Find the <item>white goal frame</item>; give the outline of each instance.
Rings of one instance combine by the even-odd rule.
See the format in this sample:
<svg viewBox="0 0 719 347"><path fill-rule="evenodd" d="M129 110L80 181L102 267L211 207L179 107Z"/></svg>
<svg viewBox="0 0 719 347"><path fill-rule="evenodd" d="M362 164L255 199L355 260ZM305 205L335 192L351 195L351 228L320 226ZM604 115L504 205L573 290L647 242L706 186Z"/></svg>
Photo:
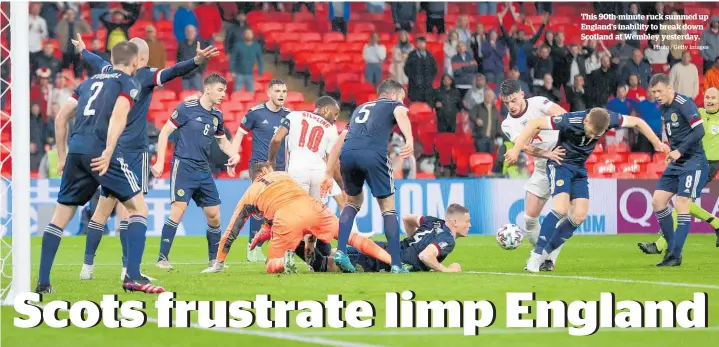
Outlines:
<svg viewBox="0 0 719 347"><path fill-rule="evenodd" d="M9 24L1 28L3 32L11 28L10 47L2 47L3 55L10 50L11 74L12 83L8 85L11 92L11 115L12 147L11 151L12 165L12 177L10 181L11 193L11 212L3 210L10 219L12 232L11 245L12 268L10 276L6 276L10 270L4 268L10 255L0 254L2 261L2 276L0 276L0 292L6 296L0 298L3 305L12 305L15 297L19 294L31 291L31 251L30 238L31 234L30 193L30 153L29 149L30 137L29 121L30 107L30 87L29 40L28 34L29 5L28 1L11 1L10 6L10 14L2 13L4 21L9 19ZM6 208L8 207L8 189L4 189L0 194ZM5 237L7 223L3 227L2 242L6 244ZM7 57L3 58L2 64L7 63ZM4 113L2 117L8 116Z"/></svg>

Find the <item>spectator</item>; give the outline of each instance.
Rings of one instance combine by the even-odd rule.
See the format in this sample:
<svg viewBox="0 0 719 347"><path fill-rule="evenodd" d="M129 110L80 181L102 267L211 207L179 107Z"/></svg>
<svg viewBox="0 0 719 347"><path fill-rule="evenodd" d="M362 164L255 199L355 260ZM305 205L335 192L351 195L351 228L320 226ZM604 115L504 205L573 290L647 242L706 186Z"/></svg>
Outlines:
<svg viewBox="0 0 719 347"><path fill-rule="evenodd" d="M602 49L598 49L597 41L591 40L593 41L589 41L587 46L584 48L593 52L585 59L585 66L587 75L600 68L601 68L601 57L605 55L609 56L611 60L611 54L604 44L603 40L598 40L599 44Z"/></svg>
<svg viewBox="0 0 719 347"><path fill-rule="evenodd" d="M282 3L276 2L272 2L270 3L262 3L262 11L267 12L269 12L269 7L272 6L275 11L278 12L284 12L284 7Z"/></svg>
<svg viewBox="0 0 719 347"><path fill-rule="evenodd" d="M42 113L40 103L36 102L32 102L31 106L30 123L30 161L31 171L37 171L40 165L40 162L45 153L45 149L47 130L47 126Z"/></svg>
<svg viewBox="0 0 719 347"><path fill-rule="evenodd" d="M45 2L41 4L40 16L45 20L48 32L48 37L52 38L56 38L55 30L57 25L59 21L59 14L63 3Z"/></svg>
<svg viewBox="0 0 719 347"><path fill-rule="evenodd" d="M457 33L459 37L459 41L469 45L471 40L472 33L469 27L469 21L468 17L464 15L460 15L457 20L456 26L454 29Z"/></svg>
<svg viewBox="0 0 719 347"><path fill-rule="evenodd" d="M577 44L570 45L570 54L568 58L567 62L569 66L569 79L565 84L570 87L573 86L574 81L576 76L581 75L583 76L587 74L586 69L586 63L585 59L592 53L586 45L587 42L585 41L584 49Z"/></svg>
<svg viewBox="0 0 719 347"><path fill-rule="evenodd" d="M196 28L192 25L188 25L185 29L185 40L178 43L178 48L176 56L176 61L184 61L192 58L196 56L196 52L198 44L201 48L206 46L197 36ZM182 76L182 86L184 90L191 90L202 91L202 74L205 67L197 67L196 69L189 73ZM239 47L235 47L236 52Z"/></svg>
<svg viewBox="0 0 719 347"><path fill-rule="evenodd" d="M412 2L392 2L390 4L392 13L392 17L395 27L397 31L404 30L408 32L412 32L416 21L417 8L417 4Z"/></svg>
<svg viewBox="0 0 719 347"><path fill-rule="evenodd" d="M95 32L99 29L100 19L102 15L110 10L109 3L107 2L97 2L93 1L88 3L89 4L91 19L92 30Z"/></svg>
<svg viewBox="0 0 719 347"><path fill-rule="evenodd" d="M460 105L461 99L459 91L455 87L453 78L449 75L444 75L440 87L435 90L433 103L436 111L437 119L437 126L438 132L447 133L454 133L456 129L456 118L457 114L460 110Z"/></svg>
<svg viewBox="0 0 719 347"><path fill-rule="evenodd" d="M502 42L498 42L498 34L493 28L489 33L489 40L483 43L482 50L483 62L482 60L483 71L487 79L488 83L499 84L504 80L504 64L503 60L506 53L506 47Z"/></svg>
<svg viewBox="0 0 719 347"><path fill-rule="evenodd" d="M631 74L629 77L629 84L627 94L627 98L634 100L636 102L640 102L646 99L646 94L647 96L646 90L639 85L639 76L636 74Z"/></svg>
<svg viewBox="0 0 719 347"><path fill-rule="evenodd" d="M477 2L478 10L479 14L482 15L496 15L497 11L497 3L495 2Z"/></svg>
<svg viewBox="0 0 719 347"><path fill-rule="evenodd" d="M485 90L489 89L486 84L486 79L484 75L480 73L476 75L472 88L466 94L463 99L463 105L466 110L471 110L484 101Z"/></svg>
<svg viewBox="0 0 719 347"><path fill-rule="evenodd" d="M659 39L655 40L650 40L648 45L644 51L644 55L647 61L651 65L660 64L664 64L663 70L665 71L669 70L668 60L669 54L669 49L667 46L661 45Z"/></svg>
<svg viewBox="0 0 719 347"><path fill-rule="evenodd" d="M75 11L71 9L67 9L63 18L58 24L56 30L60 49L62 53L62 68L68 68L71 64L76 78L80 77L82 73L82 67L80 54L75 49L71 41L72 40L76 39L78 33L87 33L91 32L91 28L89 24L81 18L77 18Z"/></svg>
<svg viewBox="0 0 719 347"><path fill-rule="evenodd" d="M292 11L293 13L297 13L301 11L301 9L302 5L304 5L309 13L315 14L315 3L313 2L295 2L293 5Z"/></svg>
<svg viewBox="0 0 719 347"><path fill-rule="evenodd" d="M180 42L186 41L186 27L191 25L196 29L199 25L197 18L193 10L193 5L192 1L179 5L175 12L173 20L173 32L177 41Z"/></svg>
<svg viewBox="0 0 719 347"><path fill-rule="evenodd" d="M437 66L434 57L426 49L426 39L420 36L417 40L417 46L415 50L410 53L405 63L404 72L408 79L408 98L414 102L431 102L433 89L432 84L437 74Z"/></svg>
<svg viewBox="0 0 719 347"><path fill-rule="evenodd" d="M107 29L107 34L105 48L108 53L116 43L129 40L129 29L136 21L138 17L122 10L116 9L101 15L100 20ZM112 13L112 22L109 18L110 13Z"/></svg>
<svg viewBox="0 0 719 347"><path fill-rule="evenodd" d="M633 47L638 49L640 47L640 43L638 39L640 33L639 29L641 24L645 24L643 18L639 13L639 9L637 3L631 3L629 7L629 11L626 13L629 19L623 20L617 20L618 24L625 25L623 26L628 27L633 25L633 30L624 30L623 32L625 36L631 38L627 42L627 44Z"/></svg>
<svg viewBox="0 0 719 347"><path fill-rule="evenodd" d="M235 75L234 86L234 91L240 91L244 88L247 92L254 92L254 69L256 65L259 74L263 74L262 50L260 46L254 39L253 31L249 28L246 28L244 34L244 41L236 44L231 54L230 69Z"/></svg>
<svg viewBox="0 0 719 347"><path fill-rule="evenodd" d="M226 28L226 35L224 40L225 52L232 52L235 44L242 41L244 36L244 30L249 27L247 20L247 15L241 11L237 12L234 17L229 16L224 10L221 4L218 3L218 9L222 19L224 21L229 24Z"/></svg>
<svg viewBox="0 0 719 347"><path fill-rule="evenodd" d="M444 61L445 73L453 75L451 63L452 60L457 53L457 46L459 42L459 36L455 30L451 30L448 36L446 41L443 46L444 57Z"/></svg>
<svg viewBox="0 0 719 347"><path fill-rule="evenodd" d="M414 50L414 46L409 41L409 34L405 31L400 31L398 34L398 43L394 46L392 56L392 62L390 65L390 78L404 85L408 84L408 80L404 70L405 63L410 53Z"/></svg>
<svg viewBox="0 0 719 347"><path fill-rule="evenodd" d="M102 48L102 44L99 38L96 37L92 39L91 46L91 52L106 61L110 62L110 54L103 49ZM84 67L89 77L100 72L94 70L93 66L89 63L87 61L83 60ZM152 60L152 55L151 58Z"/></svg>
<svg viewBox="0 0 719 347"><path fill-rule="evenodd" d="M707 28L700 39L699 46L708 47L705 49L701 49L700 53L704 61L703 72L706 73L712 66L715 59L719 57L719 16L712 16L709 28Z"/></svg>
<svg viewBox="0 0 719 347"><path fill-rule="evenodd" d="M40 111L42 114L46 114L45 110L47 110L49 105L50 97L53 93L53 87L50 81L51 76L52 78L51 71L47 68L41 68L36 71L37 78L35 84L31 85L30 92L30 101L38 103L40 107Z"/></svg>
<svg viewBox="0 0 719 347"><path fill-rule="evenodd" d="M44 18L40 16L40 10L42 5L39 3L30 4L28 22L29 26L28 39L28 46L30 54L30 60L33 61L35 57L41 54L42 48L42 43L48 36L48 31L47 24Z"/></svg>
<svg viewBox="0 0 719 347"><path fill-rule="evenodd" d="M510 53L510 66L517 66L520 73L520 78L527 83L532 83L528 61L528 57L533 55L534 46L544 30L545 26L548 24L549 16L545 14L543 23L537 32L529 19L524 22L535 32L531 38L527 39L525 31L522 29L518 31L518 36L516 40L506 31L504 25L500 24L500 28L502 32L504 41L509 49Z"/></svg>
<svg viewBox="0 0 719 347"><path fill-rule="evenodd" d="M342 32L346 37L347 33L347 23L350 18L350 2L329 2L329 18L331 22L332 27L332 31L337 32Z"/></svg>
<svg viewBox="0 0 719 347"><path fill-rule="evenodd" d="M603 107L611 95L616 91L616 87L618 83L617 77L614 66L612 66L609 56L603 56L601 59L601 68L592 72L586 82L588 95L589 108L598 107Z"/></svg>
<svg viewBox="0 0 719 347"><path fill-rule="evenodd" d="M417 162L415 156L412 155L405 159L400 156L400 150L405 144L405 139L400 135L393 133L389 146L389 157L392 164L394 179L415 179L417 171Z"/></svg>
<svg viewBox="0 0 719 347"><path fill-rule="evenodd" d="M447 3L443 2L427 2L426 25L426 31L429 33L433 33L436 27L438 34L443 34L445 31L445 15L447 12Z"/></svg>
<svg viewBox="0 0 719 347"><path fill-rule="evenodd" d="M553 63L552 77L553 77L554 88L558 90L569 81L570 73L570 69L569 60L571 55L569 47L565 45L565 36L564 32L558 32L556 35L554 45L551 50L551 56Z"/></svg>
<svg viewBox="0 0 719 347"><path fill-rule="evenodd" d="M365 80L370 83L376 86L382 81L382 66L387 56L385 46L379 43L379 34L375 32L371 35L369 43L365 44L363 51L363 57L366 65L365 72Z"/></svg>
<svg viewBox="0 0 719 347"><path fill-rule="evenodd" d="M472 87L476 76L478 72L478 67L476 62L467 50L467 45L461 41L457 47L457 54L452 58L451 63L456 86L460 93L460 98L463 98Z"/></svg>
<svg viewBox="0 0 719 347"><path fill-rule="evenodd" d="M367 12L370 13L376 14L380 14L384 13L385 2L377 1L368 1L367 3L366 1L367 7Z"/></svg>
<svg viewBox="0 0 719 347"><path fill-rule="evenodd" d="M145 39L148 45L149 49L149 57L148 61L147 66L160 69L164 69L167 59L166 55L167 55L164 45L161 40L157 38L156 30L154 26L148 25L145 30L146 35Z"/></svg>
<svg viewBox="0 0 719 347"><path fill-rule="evenodd" d="M517 80L519 81L521 90L524 92L526 97L528 97L532 96L531 91L531 89L528 84L520 79L520 73L517 67L513 67L509 69L509 74L507 78L507 79L512 80ZM499 90L501 86L500 84L497 84L497 90L495 91L495 95L500 94ZM507 114L503 110L502 114Z"/></svg>
<svg viewBox="0 0 719 347"><path fill-rule="evenodd" d="M495 95L493 91L487 88L484 92L483 101L470 110L469 117L472 127L472 136L474 140L476 152L493 153L495 148L495 138L502 136L501 125L499 111L496 107L495 102Z"/></svg>
<svg viewBox="0 0 719 347"><path fill-rule="evenodd" d="M647 93L647 99L639 102L636 108L636 112L637 116L644 120L658 137L662 139L662 118L659 104L652 93ZM633 151L650 153L654 153L654 147L649 140L640 133L637 138Z"/></svg>
<svg viewBox="0 0 719 347"><path fill-rule="evenodd" d="M552 13L552 3L550 2L535 2L535 6L537 13L537 15L542 15L546 14L551 15Z"/></svg>
<svg viewBox="0 0 719 347"><path fill-rule="evenodd" d="M52 41L46 41L44 45L43 51L41 55L36 56L35 60L31 62L31 69L35 71L42 68L46 68L49 69L52 79L60 71L62 66L61 61L54 56L54 52L55 48Z"/></svg>
<svg viewBox="0 0 719 347"><path fill-rule="evenodd" d="M575 75L574 78L573 85L566 88L566 97L570 112L580 111L588 109L588 100L587 96L585 92L585 84L584 75Z"/></svg>
<svg viewBox="0 0 719 347"><path fill-rule="evenodd" d="M645 61L642 52L638 49L633 50L632 61L627 62L621 70L622 72L620 80L622 84L628 83L629 77L630 75L635 74L639 77L639 83L641 87L646 89L648 87L649 81L652 75L651 66Z"/></svg>
<svg viewBox="0 0 719 347"><path fill-rule="evenodd" d="M615 98L609 101L605 107L607 110L624 115L632 115L636 107L637 103L633 100L626 98L628 87L624 84L619 84L617 88ZM628 133L627 129L615 129L615 136L608 136L606 140L607 145L621 143L628 143Z"/></svg>
<svg viewBox="0 0 719 347"><path fill-rule="evenodd" d="M545 34L544 42L543 43L549 47L551 48L554 44L554 40L555 36L553 31L551 30L547 30Z"/></svg>
<svg viewBox="0 0 719 347"><path fill-rule="evenodd" d="M480 22L478 22L475 27L475 31L470 38L470 49L472 52L477 63L479 71L483 71L482 56L481 48L484 42L487 41L487 36L485 32L483 24Z"/></svg>
<svg viewBox="0 0 719 347"><path fill-rule="evenodd" d="M715 88L719 89L719 57L717 57L714 62L713 67L706 72L705 76L704 89Z"/></svg>
<svg viewBox="0 0 719 347"><path fill-rule="evenodd" d="M609 50L611 54L613 63L618 65L621 72L625 64L629 62L633 56L633 53L635 49L633 46L627 44L622 34L618 32L617 35L617 44Z"/></svg>
<svg viewBox="0 0 719 347"><path fill-rule="evenodd" d="M666 14L665 11L665 7L664 3L656 2L653 9L648 13L651 17L657 19L650 19L647 21L648 27L646 34L653 36L659 34L660 30L660 25L664 24L663 22L663 18Z"/></svg>
<svg viewBox="0 0 719 347"><path fill-rule="evenodd" d="M672 65L681 60L683 49L683 41L682 37L687 33L682 21L679 17L679 12L676 10L672 10L671 15L678 19L668 20L664 22L664 28L660 30L660 36L665 38L661 43L670 49L669 64Z"/></svg>
<svg viewBox="0 0 719 347"><path fill-rule="evenodd" d="M699 85L698 70L696 66L691 63L691 54L689 51L685 51L683 55L680 63L674 65L671 69L669 75L670 83L677 93L688 96L689 98L694 99L699 93Z"/></svg>
<svg viewBox="0 0 719 347"><path fill-rule="evenodd" d="M46 115L57 115L52 112L52 105L55 104L61 105L65 103L73 94L73 86L67 84L67 77L62 74L58 74L55 79L55 84L51 91L50 95L48 99L48 108L44 110Z"/></svg>
<svg viewBox="0 0 719 347"><path fill-rule="evenodd" d="M163 18L168 21L173 19L172 15L172 11L170 3L153 2L153 17L154 21L159 21Z"/></svg>
<svg viewBox="0 0 719 347"><path fill-rule="evenodd" d="M550 56L550 52L551 50L549 46L543 45L539 50L539 55L534 59L533 70L533 85L537 85L541 86L544 82L544 76L547 74L552 74L554 66L554 62Z"/></svg>
<svg viewBox="0 0 719 347"><path fill-rule="evenodd" d="M544 75L543 82L542 86L534 86L534 96L542 96L556 103L561 100L561 94L560 89L554 87L554 83L553 78L551 74L548 73Z"/></svg>
<svg viewBox="0 0 719 347"><path fill-rule="evenodd" d="M218 40L220 34L222 30L222 20L216 4L211 2L202 2L194 8L194 14L198 21L198 33L200 38L204 41L209 42Z"/></svg>

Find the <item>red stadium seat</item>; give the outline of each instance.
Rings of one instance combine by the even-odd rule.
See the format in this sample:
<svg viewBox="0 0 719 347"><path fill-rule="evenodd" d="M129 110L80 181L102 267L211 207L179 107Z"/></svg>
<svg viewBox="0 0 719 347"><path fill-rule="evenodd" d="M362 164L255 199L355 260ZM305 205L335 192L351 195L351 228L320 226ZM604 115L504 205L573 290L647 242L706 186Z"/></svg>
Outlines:
<svg viewBox="0 0 719 347"><path fill-rule="evenodd" d="M623 164L620 164L618 167L617 172L622 172L637 173L641 171L641 167L639 164L635 163L627 163Z"/></svg>
<svg viewBox="0 0 719 347"><path fill-rule="evenodd" d="M609 177L614 173L616 172L616 168L614 164L612 163L600 163L595 165L594 164L593 170L594 176L597 177Z"/></svg>
<svg viewBox="0 0 719 347"><path fill-rule="evenodd" d="M162 101L169 101L176 100L177 98L175 91L158 89L154 91L153 96L153 100Z"/></svg>
<svg viewBox="0 0 719 347"><path fill-rule="evenodd" d="M660 174L665 170L666 166L665 164L655 163L649 163L646 168L646 172L651 172L655 173Z"/></svg>
<svg viewBox="0 0 719 347"><path fill-rule="evenodd" d="M470 161L469 163L472 174L477 175L485 175L491 172L491 169L493 165L494 159L491 154L485 153L475 153L470 156Z"/></svg>
<svg viewBox="0 0 719 347"><path fill-rule="evenodd" d="M286 102L304 102L304 96L301 92L297 92L290 91L287 95Z"/></svg>
<svg viewBox="0 0 719 347"><path fill-rule="evenodd" d="M622 154L618 153L605 153L598 156L598 162L601 163L622 163L626 161L625 158Z"/></svg>
<svg viewBox="0 0 719 347"><path fill-rule="evenodd" d="M651 156L647 153L629 153L628 158L627 156L627 161L631 163L636 163L645 164L651 162Z"/></svg>
<svg viewBox="0 0 719 347"><path fill-rule="evenodd" d="M613 174L612 173L612 177L616 179L635 179L636 177L637 176L633 173L629 172L617 172Z"/></svg>
<svg viewBox="0 0 719 347"><path fill-rule="evenodd" d="M245 103L250 102L254 100L254 93L249 92L245 91L236 91L231 94L230 99L233 103Z"/></svg>

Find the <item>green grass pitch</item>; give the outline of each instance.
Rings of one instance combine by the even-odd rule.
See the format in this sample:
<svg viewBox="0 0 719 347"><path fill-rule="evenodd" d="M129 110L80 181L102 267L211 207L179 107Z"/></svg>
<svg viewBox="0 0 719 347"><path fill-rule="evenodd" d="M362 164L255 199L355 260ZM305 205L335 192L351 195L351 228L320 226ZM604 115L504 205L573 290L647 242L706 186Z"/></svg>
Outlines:
<svg viewBox="0 0 719 347"><path fill-rule="evenodd" d="M256 294L270 294L274 300L326 300L328 294L342 294L345 301L366 300L373 302L377 310L375 327L367 329L303 329L295 327L284 329L263 329L255 327L240 329L159 328L152 322L138 329L80 328L55 329L44 326L34 329L14 328L12 318L18 315L11 306L2 306L1 346L125 346L136 343L142 346L199 346L211 344L227 344L241 346L339 346L343 347L396 346L553 346L572 343L579 346L716 346L719 329L719 249L714 247L714 235L691 235L685 249L684 264L678 268L657 268L653 266L661 257L644 255L636 247L636 242L652 240L655 235L623 235L619 236L575 236L564 248L554 273L531 275L521 271L530 249L526 244L514 252L499 249L492 236L474 236L459 240L455 250L446 261L462 263L463 272L455 274L433 273L413 273L408 275L376 274L325 274L304 272L297 275L268 275L262 265L244 263L246 238L238 240L228 259L229 268L222 274L200 274L206 266L206 239L197 237L178 237L170 254L176 270L169 272L153 267L159 244L159 238L149 238L142 271L156 278L167 290L177 292L177 300L254 300ZM537 300L598 300L600 292L614 291L617 300L691 300L694 292L708 292L708 329L601 329L594 336L571 337L566 329L528 329L506 328L506 292L537 292ZM385 292L411 290L415 291L417 300L491 300L497 308L497 319L491 327L481 329L478 336L464 336L461 329L384 329L384 302ZM95 281L79 281L85 237L66 237L62 242L53 270L52 281L57 293L45 296L44 300L100 300L103 294L119 294L119 300L148 300L148 316L155 314L151 295L122 293L120 286L120 247L118 237L104 238L96 258ZM32 238L32 264L33 282L37 277L41 238Z"/></svg>

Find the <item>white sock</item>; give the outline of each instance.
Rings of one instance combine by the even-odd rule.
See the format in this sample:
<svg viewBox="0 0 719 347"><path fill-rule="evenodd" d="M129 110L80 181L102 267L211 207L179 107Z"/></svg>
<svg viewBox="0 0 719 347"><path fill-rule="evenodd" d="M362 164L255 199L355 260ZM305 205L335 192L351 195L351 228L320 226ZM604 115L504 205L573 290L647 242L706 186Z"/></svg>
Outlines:
<svg viewBox="0 0 719 347"><path fill-rule="evenodd" d="M561 250L563 246L563 245L554 250L549 254L549 258L556 266L557 259Z"/></svg>
<svg viewBox="0 0 719 347"><path fill-rule="evenodd" d="M532 217L525 215L524 217L525 223L526 237L533 247L536 245L539 236L540 230L540 225L537 217Z"/></svg>

